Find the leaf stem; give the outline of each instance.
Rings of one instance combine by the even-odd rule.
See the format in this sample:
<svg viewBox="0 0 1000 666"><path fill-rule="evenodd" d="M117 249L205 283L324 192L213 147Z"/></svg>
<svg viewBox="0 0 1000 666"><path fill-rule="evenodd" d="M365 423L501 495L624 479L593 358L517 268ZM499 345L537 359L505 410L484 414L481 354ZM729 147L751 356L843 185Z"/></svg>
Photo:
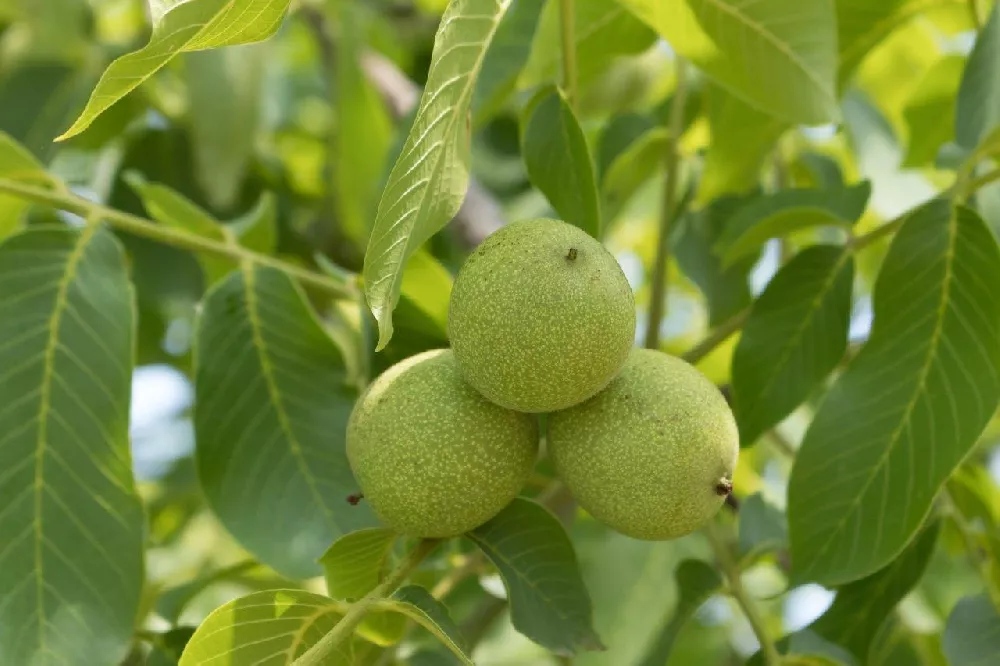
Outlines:
<svg viewBox="0 0 1000 666"><path fill-rule="evenodd" d="M272 257L251 251L238 245L204 237L183 230L165 226L144 218L104 206L67 191L53 190L25 184L17 181L0 178L0 192L80 215L90 224L106 221L112 227L174 247L191 251L207 253L278 269L300 282L303 286L332 297L343 298L356 298L359 292L356 281L337 281L315 272Z"/></svg>
<svg viewBox="0 0 1000 666"><path fill-rule="evenodd" d="M862 250L884 237L896 232L908 218L909 214L904 214L897 218L880 226L868 233L863 235L851 238L847 244L850 249L855 252Z"/></svg>
<svg viewBox="0 0 1000 666"><path fill-rule="evenodd" d="M660 325L666 310L667 282L670 247L670 234L676 202L679 162L679 141L683 128L684 110L687 93L687 70L685 61L679 57L675 59L677 80L668 120L668 142L665 160L665 172L663 196L658 243L651 283L652 289L645 339L645 347L652 349L659 349L660 335Z"/></svg>
<svg viewBox="0 0 1000 666"><path fill-rule="evenodd" d="M746 592L742 585L740 568L732 557L723 538L718 532L715 524L712 520L706 526L704 531L715 553L718 565L726 577L730 594L741 608L760 644L765 664L769 666L778 666L781 662L781 658L773 641L768 635L762 618L753 600Z"/></svg>
<svg viewBox="0 0 1000 666"><path fill-rule="evenodd" d="M293 662L293 666L321 666L326 663L337 648L350 639L356 629L372 606L395 591L410 574L440 543L440 539L423 539L389 575L384 581L361 599L354 603L340 621L314 645L301 656Z"/></svg>
<svg viewBox="0 0 1000 666"><path fill-rule="evenodd" d="M575 30L575 15L574 0L560 0L560 19L562 52L563 84L564 92L571 107L575 108L578 95L578 81L576 57Z"/></svg>
<svg viewBox="0 0 1000 666"><path fill-rule="evenodd" d="M1000 179L1000 167L970 181L962 190L961 197L964 201L970 196L983 187Z"/></svg>
<svg viewBox="0 0 1000 666"><path fill-rule="evenodd" d="M709 332L705 338L683 354L681 358L691 364L696 364L713 351L733 334L742 328L750 314L751 309L749 306L738 313Z"/></svg>

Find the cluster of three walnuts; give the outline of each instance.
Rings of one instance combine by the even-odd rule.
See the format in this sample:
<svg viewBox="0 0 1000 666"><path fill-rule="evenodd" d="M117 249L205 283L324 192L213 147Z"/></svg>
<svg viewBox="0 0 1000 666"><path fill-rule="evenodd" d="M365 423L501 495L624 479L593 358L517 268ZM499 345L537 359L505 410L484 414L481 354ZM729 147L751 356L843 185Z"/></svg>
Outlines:
<svg viewBox="0 0 1000 666"><path fill-rule="evenodd" d="M448 327L452 349L426 352L404 360L383 373L359 399L347 427L347 456L364 496L383 523L403 534L421 537L450 537L470 531L492 518L521 491L535 464L539 448L538 414L547 413L546 446L557 474L583 509L615 530L640 539L669 539L691 532L709 520L720 507L729 489L738 453L738 432L728 405L714 385L687 363L658 351L633 349L636 321L633 293L618 263L601 244L577 228L557 220L542 219L513 223L490 236L466 261L456 280L451 298Z"/></svg>

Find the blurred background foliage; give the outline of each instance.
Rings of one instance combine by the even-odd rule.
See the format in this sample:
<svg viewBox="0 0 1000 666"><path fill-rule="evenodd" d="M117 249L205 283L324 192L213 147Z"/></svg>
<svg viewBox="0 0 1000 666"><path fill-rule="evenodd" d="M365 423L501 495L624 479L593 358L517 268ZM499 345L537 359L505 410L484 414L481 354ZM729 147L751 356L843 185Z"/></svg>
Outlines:
<svg viewBox="0 0 1000 666"><path fill-rule="evenodd" d="M263 224L276 253L287 259L359 272L379 193L406 133L428 66L443 0L343 0L297 3L275 37L263 43L182 55L98 119L92 129L62 144L51 142L77 114L107 63L146 42L150 7L142 0L0 0L0 128L21 142L77 192L122 210L159 219L153 185L166 185L209 216L233 226ZM840 231L820 227L769 243L726 268L712 251L726 219L755 195L789 187L833 187L870 180L873 196L857 230L864 231L932 197L950 182L958 151L952 135L954 100L976 26L965 1L871 3L888 8L880 30L840 23L843 125L794 129L747 106L696 74L683 109L684 214L674 229L668 315L662 325L663 348L679 354L745 307L793 250ZM215 606L254 589L323 585L318 581L289 581L251 561L205 508L193 473L190 378L192 321L213 272L190 254L121 233L130 253L140 312L137 367L133 389L132 432L135 466L149 507L148 604L154 629L195 627ZM576 21L580 93L578 112L596 164L605 220L605 238L635 288L643 331L662 190L662 130L673 100L676 70L669 46L612 0L579 0ZM473 186L462 212L409 267L396 317L399 332L386 351L370 358L369 376L411 353L448 344L443 325L451 277L472 245L503 221L552 213L548 203L526 176L519 135L520 114L535 90L560 78L557 2L518 0L487 64L496 73L477 89L473 107ZM709 545L698 535L667 543L642 543L615 534L586 519L577 519L571 529L595 606L597 629L611 651L581 655L572 662L583 666L657 664L651 647L684 606L676 571L684 559L711 560ZM755 448L744 450L734 485L741 500L760 494L738 520L763 522L740 530L777 539L777 547L757 556L748 543L745 584L761 604L773 635L789 633L810 623L832 600L832 593L812 585L788 589L783 534L766 531L783 509L790 458L814 405L805 405ZM944 664L940 643L944 622L959 598L982 588L957 532L947 520L926 572L874 639L877 664ZM757 650L752 632L728 598L710 590L694 602L670 658L670 664L738 664ZM456 617L477 628L476 661L484 666L554 664L557 660L498 620L503 607L482 609L473 603L499 587L494 574L460 584L448 599ZM971 463L984 462L996 480L1000 462L993 452L1000 426L994 422L966 471L951 483L1000 508L996 487ZM870 329L871 287L882 252L860 255L851 340L862 341ZM335 338L344 345L364 345L368 316L350 305L318 303ZM55 214L0 196L0 219L31 224ZM727 383L734 338L702 360L700 367L721 385ZM978 209L995 230L1000 232L1000 186L981 190ZM161 645L148 663L169 663L170 645ZM866 0L836 3L844 12ZM437 663L418 654L409 663ZM168 193L159 205L179 205Z"/></svg>

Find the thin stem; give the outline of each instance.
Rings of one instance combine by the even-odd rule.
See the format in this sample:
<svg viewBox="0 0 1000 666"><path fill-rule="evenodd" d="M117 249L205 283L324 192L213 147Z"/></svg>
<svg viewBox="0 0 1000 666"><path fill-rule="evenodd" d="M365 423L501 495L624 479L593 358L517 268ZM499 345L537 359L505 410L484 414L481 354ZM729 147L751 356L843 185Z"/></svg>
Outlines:
<svg viewBox="0 0 1000 666"><path fill-rule="evenodd" d="M714 350L732 335L742 328L750 313L750 307L747 307L709 332L705 338L682 355L683 360L695 365Z"/></svg>
<svg viewBox="0 0 1000 666"><path fill-rule="evenodd" d="M90 223L105 222L118 229L181 249L207 253L278 269L299 281L303 286L333 297L355 298L359 292L355 284L338 282L325 276L272 257L253 252L238 245L203 237L183 230L165 226L144 218L98 204L67 191L51 190L6 179L0 179L0 192L83 216Z"/></svg>
<svg viewBox="0 0 1000 666"><path fill-rule="evenodd" d="M786 438L776 429L776 428L769 431L769 437L776 450L777 450L789 459L794 459L796 455L796 450Z"/></svg>
<svg viewBox="0 0 1000 666"><path fill-rule="evenodd" d="M979 189L1000 179L1000 169L996 169L970 181L963 189L961 196L962 199L967 199Z"/></svg>
<svg viewBox="0 0 1000 666"><path fill-rule="evenodd" d="M677 81L668 121L668 143L665 164L666 168L658 243L652 279L652 289L645 341L645 347L656 350L659 346L660 325L666 310L667 283L670 243L670 234L676 199L679 165L679 141L683 126L684 110L687 93L687 73L685 61L679 57L675 60Z"/></svg>
<svg viewBox="0 0 1000 666"><path fill-rule="evenodd" d="M350 639L356 629L373 605L393 592L409 575L441 542L437 539L423 539L385 580L368 594L353 604L340 621L318 642L301 656L293 662L293 666L320 666L326 663L337 648Z"/></svg>
<svg viewBox="0 0 1000 666"><path fill-rule="evenodd" d="M756 605L743 588L739 567L730 554L728 547L723 538L718 532L714 522L709 522L705 528L705 533L715 553L718 564L726 578L728 583L728 591L741 608L760 644L765 663L769 666L779 666L781 658L773 641L768 635L762 618Z"/></svg>
<svg viewBox="0 0 1000 666"><path fill-rule="evenodd" d="M563 88L571 107L576 105L578 93L578 86L575 37L575 15L574 0L560 0L560 17L562 52L563 80Z"/></svg>
<svg viewBox="0 0 1000 666"><path fill-rule="evenodd" d="M909 215L903 215L895 219L882 225L870 232L861 236L851 238L848 242L848 247L856 252L865 248L884 237L896 232L909 217Z"/></svg>

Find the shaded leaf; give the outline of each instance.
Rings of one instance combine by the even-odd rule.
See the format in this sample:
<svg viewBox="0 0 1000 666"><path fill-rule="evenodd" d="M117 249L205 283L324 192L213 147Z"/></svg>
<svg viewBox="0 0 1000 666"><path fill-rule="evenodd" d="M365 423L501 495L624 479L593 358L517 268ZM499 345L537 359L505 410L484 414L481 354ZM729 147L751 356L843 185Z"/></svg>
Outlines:
<svg viewBox="0 0 1000 666"><path fill-rule="evenodd" d="M86 130L98 116L153 75L180 53L249 43L266 39L277 30L288 7L289 0L190 0L170 7L154 24L149 43L141 49L117 58L105 71L85 107L76 120L57 140L65 140Z"/></svg>
<svg viewBox="0 0 1000 666"><path fill-rule="evenodd" d="M602 183L609 169L622 153L641 137L656 127L654 120L649 116L637 113L624 113L613 116L604 126L601 133L596 153L596 165L598 180Z"/></svg>
<svg viewBox="0 0 1000 666"><path fill-rule="evenodd" d="M832 0L801 2L797 0L760 0L753 2L733 0L617 0L656 30L682 55L690 60L732 94L767 114L792 123L815 124L836 121L839 117L835 86L837 59L836 19Z"/></svg>
<svg viewBox="0 0 1000 666"><path fill-rule="evenodd" d="M849 650L861 663L868 663L869 650L879 630L899 602L917 585L925 570L936 546L940 523L936 521L930 525L888 566L872 575L849 584L839 589L832 605L822 616L809 626L809 630L830 641Z"/></svg>
<svg viewBox="0 0 1000 666"><path fill-rule="evenodd" d="M544 193L561 219L581 228L593 237L600 237L601 225L600 212L593 166L584 134L569 104L556 88L550 87L539 93L529 106L523 124L521 145L523 158L529 177L534 185Z"/></svg>
<svg viewBox="0 0 1000 666"><path fill-rule="evenodd" d="M184 626L167 631L157 635L157 641L147 659L144 666L177 666L186 645L195 632L195 627Z"/></svg>
<svg viewBox="0 0 1000 666"><path fill-rule="evenodd" d="M451 618L446 607L422 587L412 585L399 588L389 600L376 602L375 608L382 610L391 610L402 614L412 619L429 631L464 664L474 666L464 640L458 627Z"/></svg>
<svg viewBox="0 0 1000 666"><path fill-rule="evenodd" d="M511 620L517 630L532 640L558 654L570 655L581 649L600 650L603 646L593 629L591 600L581 578L573 545L559 521L547 510L533 501L517 498L495 517L467 535L497 567L506 587L511 607Z"/></svg>
<svg viewBox="0 0 1000 666"><path fill-rule="evenodd" d="M819 245L802 251L780 269L754 304L734 353L732 367L733 407L740 432L741 446L751 446L765 432L776 425L807 399L840 362L846 350L850 320L854 263L850 252L841 246Z"/></svg>
<svg viewBox="0 0 1000 666"><path fill-rule="evenodd" d="M832 189L788 189L757 198L731 218L714 249L722 255L723 264L727 266L749 254L757 254L764 243L771 238L781 237L796 231L817 226L831 225L850 227L862 216L871 194L871 184L866 180L855 186Z"/></svg>
<svg viewBox="0 0 1000 666"><path fill-rule="evenodd" d="M113 236L95 223L80 229L38 227L11 237L0 246L0 430L3 434L0 449L0 534L4 535L0 547L0 663L84 666L121 662L129 647L143 583L144 514L132 475L128 433L135 311L123 251Z"/></svg>
<svg viewBox="0 0 1000 666"><path fill-rule="evenodd" d="M641 666L662 666L667 663L675 641L684 625L707 599L722 588L723 580L713 567L700 560L684 560L677 568L675 575L680 595L672 617L646 654L645 658L640 662Z"/></svg>
<svg viewBox="0 0 1000 666"><path fill-rule="evenodd" d="M948 618L944 633L942 648L950 666L979 666L1000 661L1000 614L986 594L980 596L963 598L954 608Z"/></svg>
<svg viewBox="0 0 1000 666"><path fill-rule="evenodd" d="M225 226L234 233L241 245L255 252L266 254L273 254L277 247L278 234L277 203L275 196L268 192L264 192L260 197L255 207L242 216L231 221Z"/></svg>
<svg viewBox="0 0 1000 666"><path fill-rule="evenodd" d="M436 38L427 84L407 139L390 175L381 200L366 254L363 275L368 303L378 323L379 333L377 349L382 350L393 334L392 312L398 302L403 270L410 256L457 212L465 196L469 175L470 139L468 114L476 81L488 47L512 0L453 0L442 19Z"/></svg>
<svg viewBox="0 0 1000 666"><path fill-rule="evenodd" d="M475 89L472 104L474 124L481 125L496 114L514 91L519 77L529 58L533 41L542 11L546 3L533 0L513 0L510 10L502 20L484 61Z"/></svg>
<svg viewBox="0 0 1000 666"><path fill-rule="evenodd" d="M615 219L621 210L642 185L654 176L663 165L669 141L669 132L662 128L654 128L635 140L617 156L607 169L602 180L601 189L605 218L609 222Z"/></svg>
<svg viewBox="0 0 1000 666"><path fill-rule="evenodd" d="M941 146L954 138L955 118L955 102L965 61L962 56L946 56L937 62L927 73L910 96L903 111L903 115L909 131L909 139L906 155L901 166L910 168L923 166L933 163Z"/></svg>
<svg viewBox="0 0 1000 666"><path fill-rule="evenodd" d="M198 628L186 647L180 661L180 666L200 666L209 662L220 666L288 666L329 632L347 610L345 605L330 598L298 590L273 590L250 594L228 603L214 610ZM331 655L330 666L345 666L354 662L345 649L342 654Z"/></svg>
<svg viewBox="0 0 1000 666"><path fill-rule="evenodd" d="M0 130L0 178L8 179L23 182L48 185L53 183L53 178L45 171L45 167L24 147L6 133Z"/></svg>
<svg viewBox="0 0 1000 666"><path fill-rule="evenodd" d="M349 384L342 354L320 326L297 284L277 269L246 265L208 292L198 321L196 336L195 426L199 477L209 505L231 533L261 561L289 577L306 577L318 574L317 560L335 538L352 530L373 525L374 517L367 505L351 506L346 498L358 490L345 456L345 427L357 393Z"/></svg>
<svg viewBox="0 0 1000 666"><path fill-rule="evenodd" d="M784 513L779 509L766 501L761 493L755 493L741 504L739 514L739 548L742 559L753 558L762 553L778 550L787 547L787 524Z"/></svg>
<svg viewBox="0 0 1000 666"><path fill-rule="evenodd" d="M793 565L797 579L838 585L866 576L891 562L904 548L924 520L941 485L971 449L996 408L1000 392L1000 302L992 285L1000 284L1000 251L988 227L972 210L937 199L909 213L888 252L874 288L874 322L869 340L828 392L804 438L791 475L788 506Z"/></svg>
<svg viewBox="0 0 1000 666"><path fill-rule="evenodd" d="M1000 125L1000 9L995 3L987 22L980 32L967 62L959 90L955 115L955 135L958 145L970 151L977 149Z"/></svg>

